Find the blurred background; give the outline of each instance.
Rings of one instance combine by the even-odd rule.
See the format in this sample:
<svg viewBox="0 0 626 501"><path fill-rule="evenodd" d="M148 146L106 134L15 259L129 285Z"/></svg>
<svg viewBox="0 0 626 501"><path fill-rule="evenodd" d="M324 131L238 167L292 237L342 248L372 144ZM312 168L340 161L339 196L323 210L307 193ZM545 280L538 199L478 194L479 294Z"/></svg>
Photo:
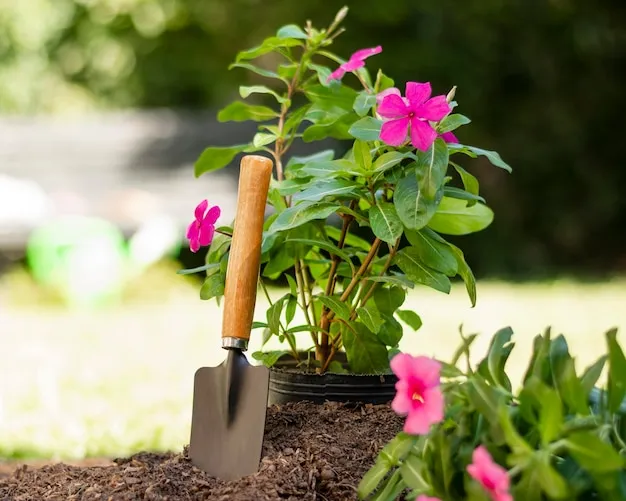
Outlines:
<svg viewBox="0 0 626 501"><path fill-rule="evenodd" d="M198 281L174 273L203 261L186 250L182 236L196 204L203 198L222 207L224 224L233 218L238 173L235 166L194 180L192 164L206 146L235 144L249 139L254 124L217 124L216 111L236 97L238 86L256 83L255 77L241 70L226 70L238 51L255 45L287 23L327 25L345 3L351 8L334 50L345 57L360 48L381 44L384 52L367 62L371 70L381 67L402 86L406 80L429 81L440 95L456 84L459 111L474 121L458 133L462 142L498 151L514 170L512 176L478 159L463 164L481 179L481 191L497 215L490 229L457 240L479 280L478 306L472 310L460 285L448 296L419 289L408 299L425 321L422 331L405 335L403 348L444 356L455 349L459 326L482 333L476 357L498 327L513 325L519 345L512 359L513 371L521 372L533 336L549 324L566 334L581 368L605 350L601 334L611 326L626 328L626 199L623 195L626 177L621 140L626 60L626 5L616 0L465 0L348 0L319 2L287 0L0 0L0 430L0 458L68 458L121 455L137 450L180 448L188 439L193 373L197 367L222 360L217 339L221 319L218 306L198 300ZM259 299L257 319L265 304Z"/></svg>

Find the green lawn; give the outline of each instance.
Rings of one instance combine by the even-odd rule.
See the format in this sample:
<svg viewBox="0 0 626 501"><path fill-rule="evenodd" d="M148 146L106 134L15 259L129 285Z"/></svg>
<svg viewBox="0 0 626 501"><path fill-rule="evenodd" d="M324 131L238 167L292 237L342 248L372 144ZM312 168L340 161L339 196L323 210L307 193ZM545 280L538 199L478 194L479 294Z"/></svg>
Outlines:
<svg viewBox="0 0 626 501"><path fill-rule="evenodd" d="M68 311L57 307L36 305L37 296L30 292L15 306L14 296L19 285L13 276L0 281L0 414L0 456L67 458L87 456L119 456L145 449L180 449L188 440L190 421L193 374L197 367L219 363L223 357L219 340L221 317L217 304L199 301L196 286L161 270L158 279L147 278L125 306L95 313ZM407 330L402 347L409 352L448 357L458 344L458 326L464 323L464 333L478 332L482 334L475 344L474 357L481 356L492 332L509 324L516 332L517 345L510 362L513 378L518 378L528 357L532 337L548 325L565 334L581 368L604 351L603 332L614 325L626 332L626 279L600 284L581 284L568 282L516 285L501 283L480 283L478 289L478 307L471 309L463 287L457 286L449 297L423 288L414 291L406 303L423 317L424 327L416 333ZM256 319L262 319L265 299L259 296Z"/></svg>

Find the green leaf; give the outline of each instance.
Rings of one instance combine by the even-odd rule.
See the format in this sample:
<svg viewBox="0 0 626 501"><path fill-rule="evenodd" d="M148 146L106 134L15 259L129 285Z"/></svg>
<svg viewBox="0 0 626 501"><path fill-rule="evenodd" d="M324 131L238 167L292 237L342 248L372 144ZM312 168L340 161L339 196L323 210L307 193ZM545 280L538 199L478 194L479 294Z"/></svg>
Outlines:
<svg viewBox="0 0 626 501"><path fill-rule="evenodd" d="M282 27L278 30L276 36L282 39L288 38L295 39L307 39L308 35L298 26L294 24L290 24Z"/></svg>
<svg viewBox="0 0 626 501"><path fill-rule="evenodd" d="M372 166L372 160L369 146L367 142L356 139L354 143L353 150L353 154L355 161L360 168L364 171L369 171Z"/></svg>
<svg viewBox="0 0 626 501"><path fill-rule="evenodd" d="M581 384L586 397L592 390L596 384L601 375L607 360L608 360L608 355L603 355L593 364L586 369L583 374L581 378Z"/></svg>
<svg viewBox="0 0 626 501"><path fill-rule="evenodd" d="M479 183L477 178L455 163L452 163L453 166L458 173L461 178L464 187L466 191L474 195L479 195Z"/></svg>
<svg viewBox="0 0 626 501"><path fill-rule="evenodd" d="M411 247L400 250L394 259L394 263L398 265L411 281L427 286L444 293L449 293L451 289L451 284L449 279L443 274L424 265L419 256L418 252L414 248Z"/></svg>
<svg viewBox="0 0 626 501"><path fill-rule="evenodd" d="M252 353L252 357L256 360L261 361L263 365L267 367L271 367L275 365L282 356L289 353L288 351L280 350L267 351L269 352L257 351Z"/></svg>
<svg viewBox="0 0 626 501"><path fill-rule="evenodd" d="M350 309L347 304L339 300L339 296L331 296L319 295L317 297L320 302L326 306L329 310L333 311L338 318L345 320L349 320L350 314Z"/></svg>
<svg viewBox="0 0 626 501"><path fill-rule="evenodd" d="M365 240L359 237L352 234L348 234L345 240L345 244L349 246L353 247L369 252L371 244ZM333 226L326 226L325 229L327 235L338 242L340 238L341 233L339 229Z"/></svg>
<svg viewBox="0 0 626 501"><path fill-rule="evenodd" d="M370 501L394 501L398 499L398 497L407 487L402 478L400 470L395 470L392 475L385 479L380 488L380 489Z"/></svg>
<svg viewBox="0 0 626 501"><path fill-rule="evenodd" d="M477 232L482 230L489 226L493 220L494 215L492 210L484 204L478 203L472 206L468 207L466 202L456 199L447 197L443 197L436 212L429 221L428 225L432 229L440 233L452 235L464 235Z"/></svg>
<svg viewBox="0 0 626 501"><path fill-rule="evenodd" d="M376 94L371 94L366 91L361 91L357 96L354 102L353 109L360 117L364 117L375 104L376 106Z"/></svg>
<svg viewBox="0 0 626 501"><path fill-rule="evenodd" d="M202 266L190 269L186 269L178 270L176 273L180 275L186 275L193 274L214 269L219 268L220 264L218 263L209 263Z"/></svg>
<svg viewBox="0 0 626 501"><path fill-rule="evenodd" d="M363 323L357 322L351 324L354 329L346 328L342 333L342 338L350 368L355 374L367 374L384 373L389 370L389 364L386 347Z"/></svg>
<svg viewBox="0 0 626 501"><path fill-rule="evenodd" d="M374 282L389 283L391 284L409 288L414 288L414 283L409 280L405 275L397 274L386 276L378 276L366 277L363 279Z"/></svg>
<svg viewBox="0 0 626 501"><path fill-rule="evenodd" d="M343 175L352 176L356 176L363 175L363 173L356 164L349 160L345 159L339 159L335 160L331 160L307 163L297 171L297 177L307 177L332 178Z"/></svg>
<svg viewBox="0 0 626 501"><path fill-rule="evenodd" d="M390 287L378 287L373 294L373 299L379 312L390 315L393 315L397 309L401 307L405 300L406 296L405 291L400 286L392 286Z"/></svg>
<svg viewBox="0 0 626 501"><path fill-rule="evenodd" d="M309 87L305 90L305 94L310 101L318 105L323 109L327 109L333 107L337 107L346 112L351 112L353 107L357 92L349 87L341 85L337 86L326 87L322 85L314 85Z"/></svg>
<svg viewBox="0 0 626 501"><path fill-rule="evenodd" d="M493 387L489 386L483 378L479 376L472 376L467 383L467 395L472 406L481 414L486 418L489 423L496 426L500 425L500 420L498 413L502 399L502 394L498 393Z"/></svg>
<svg viewBox="0 0 626 501"><path fill-rule="evenodd" d="M207 277L204 282L200 290L200 298L203 300L207 300L211 299L215 297L217 298L224 295L224 291L225 275L221 273L216 273Z"/></svg>
<svg viewBox="0 0 626 501"><path fill-rule="evenodd" d="M353 137L365 141L371 141L379 139L380 134L380 130L382 126L382 120L376 119L372 117L364 117L357 121L350 127L348 132Z"/></svg>
<svg viewBox="0 0 626 501"><path fill-rule="evenodd" d="M378 461L364 475L359 483L357 491L360 499L365 499L375 491L381 482L387 475L392 466L387 463L382 461Z"/></svg>
<svg viewBox="0 0 626 501"><path fill-rule="evenodd" d="M411 488L422 492L428 492L431 487L427 479L427 465L418 457L412 454L405 459L400 469L403 481Z"/></svg>
<svg viewBox="0 0 626 501"><path fill-rule="evenodd" d="M285 310L285 319L287 327L291 323L295 315L297 304L297 300L295 296L289 294L289 296Z"/></svg>
<svg viewBox="0 0 626 501"><path fill-rule="evenodd" d="M521 437L511 419L511 407L507 405L500 405L497 409L498 422L503 432L504 438L508 446L510 447L515 459L516 463L522 462L530 457L533 453L533 448Z"/></svg>
<svg viewBox="0 0 626 501"><path fill-rule="evenodd" d="M350 114L346 114L337 120L327 123L314 124L305 129L302 135L302 140L307 143L324 139L329 137L343 140L350 139L349 128L353 120L353 116Z"/></svg>
<svg viewBox="0 0 626 501"><path fill-rule="evenodd" d="M460 114L450 114L441 121L438 126L437 130L440 134L452 131L463 125L469 124L471 121L469 118Z"/></svg>
<svg viewBox="0 0 626 501"><path fill-rule="evenodd" d="M560 435L563 424L563 411L561 399L556 391L544 383L537 377L531 377L524 388L531 393L539 405L539 430L543 446L548 445Z"/></svg>
<svg viewBox="0 0 626 501"><path fill-rule="evenodd" d="M334 151L330 149L326 149L313 154L305 156L292 156L287 163L285 168L288 170L295 170L299 166L304 166L311 163L331 161L334 156Z"/></svg>
<svg viewBox="0 0 626 501"><path fill-rule="evenodd" d="M499 154L496 152L466 145L454 145L449 145L450 153L462 153L474 158L478 156L484 156L495 166L503 169L509 172L512 172L512 168L507 163L503 161Z"/></svg>
<svg viewBox="0 0 626 501"><path fill-rule="evenodd" d="M369 211L369 216L371 228L375 236L393 246L403 233L403 227L402 222L398 216L394 205L386 202L381 201L376 205L371 207Z"/></svg>
<svg viewBox="0 0 626 501"><path fill-rule="evenodd" d="M259 328L266 328L269 326L266 323L257 321L253 321L251 328L253 330Z"/></svg>
<svg viewBox="0 0 626 501"><path fill-rule="evenodd" d="M328 67L310 62L306 65L317 74L318 80L321 86L327 87L331 86L333 82L329 82L328 78L332 72Z"/></svg>
<svg viewBox="0 0 626 501"><path fill-rule="evenodd" d="M236 57L236 63L246 60L254 59L260 56L273 51L277 49L298 46L302 46L303 44L300 40L292 38L285 38L271 37L264 40L262 44L251 49L239 52Z"/></svg>
<svg viewBox="0 0 626 501"><path fill-rule="evenodd" d="M275 134L258 132L254 136L252 142L253 145L258 148L262 148L262 147L270 144L276 142L276 138Z"/></svg>
<svg viewBox="0 0 626 501"><path fill-rule="evenodd" d="M377 158L373 164L372 169L375 174L381 174L390 169L394 167L398 164L403 160L410 157L415 156L411 153L404 153L396 151L391 151L381 155Z"/></svg>
<svg viewBox="0 0 626 501"><path fill-rule="evenodd" d="M266 313L266 316L268 327L273 335L278 335L280 331L281 324L280 319L285 301L288 297L294 297L290 295L286 295L281 298L272 304L268 309Z"/></svg>
<svg viewBox="0 0 626 501"><path fill-rule="evenodd" d="M375 304L370 303L365 307L361 307L356 310L358 316L361 321L367 328L375 334L379 332L381 326L383 325L384 321L381 317L379 312L375 306Z"/></svg>
<svg viewBox="0 0 626 501"><path fill-rule="evenodd" d="M272 78L280 79L278 73L258 67L248 63L232 63L228 68L229 70L235 68L240 68L247 69L255 73L265 77Z"/></svg>
<svg viewBox="0 0 626 501"><path fill-rule="evenodd" d="M350 372L345 368L344 368L343 364L336 360L334 360L330 362L328 367L327 372L331 373L340 374L346 374Z"/></svg>
<svg viewBox="0 0 626 501"><path fill-rule="evenodd" d="M422 321L420 316L415 312L411 310L398 310L397 314L400 319L401 320L408 325L414 330L416 331L420 329L422 325Z"/></svg>
<svg viewBox="0 0 626 501"><path fill-rule="evenodd" d="M590 472L608 472L617 471L624 468L624 460L613 446L605 442L595 435L590 432L577 432L568 436L567 441L567 448L578 464Z"/></svg>
<svg viewBox="0 0 626 501"><path fill-rule="evenodd" d="M205 149L196 162L194 168L195 177L198 177L205 173L221 169L229 164L237 154L242 152L250 146L246 144L244 145L240 145L225 147L209 147Z"/></svg>
<svg viewBox="0 0 626 501"><path fill-rule="evenodd" d="M416 173L418 183L421 189L428 198L434 199L442 185L447 171L449 156L447 144L441 139L437 139L429 149L425 152L417 150L417 164Z"/></svg>
<svg viewBox="0 0 626 501"><path fill-rule="evenodd" d="M344 250L340 249L335 245L332 242L314 239L289 238L284 242L285 244L292 243L299 243L313 247L317 247L326 251L341 258L345 262L349 264L354 274L357 272L353 264L349 255Z"/></svg>
<svg viewBox="0 0 626 501"><path fill-rule="evenodd" d="M538 451L533 459L527 467L529 469L534 469L537 480L544 492L552 499L572 499L569 495L568 486L565 480L551 465L551 456L549 452L545 451Z"/></svg>
<svg viewBox="0 0 626 501"><path fill-rule="evenodd" d="M584 393L582 385L576 374L574 360L569 353L567 343L564 337L561 335L552 341L549 352L550 366L553 379L553 383L561 398L571 411L584 415L589 414L589 409L587 397Z"/></svg>
<svg viewBox="0 0 626 501"><path fill-rule="evenodd" d="M457 274L459 267L456 254L451 247L441 237L428 228L424 228L418 231L407 230L406 235L412 247L416 252L420 260L426 265L433 269L451 277Z"/></svg>
<svg viewBox="0 0 626 501"><path fill-rule="evenodd" d="M242 98L246 98L255 93L266 94L272 95L279 103L288 103L289 99L281 96L274 91L269 88L265 86L259 85L252 86L239 86L239 92Z"/></svg>
<svg viewBox="0 0 626 501"><path fill-rule="evenodd" d="M426 196L424 192L421 190L416 177L410 174L399 181L395 190L393 200L398 216L406 228L411 229L418 230L426 226L431 220L435 214L437 207L436 201Z"/></svg>
<svg viewBox="0 0 626 501"><path fill-rule="evenodd" d="M384 322L381 326L377 336L381 342L387 346L396 347L400 341L403 335L403 326L390 314L385 313L380 315L384 321Z"/></svg>
<svg viewBox="0 0 626 501"><path fill-rule="evenodd" d="M617 329L610 329L605 335L608 347L608 358L609 362L608 379L608 406L610 412L616 412L620 407L626 394L626 359L622 349L617 340Z"/></svg>
<svg viewBox="0 0 626 501"><path fill-rule="evenodd" d="M506 373L505 368L506 363L515 344L510 341L513 335L513 331L509 326L496 332L491 341L486 359L479 365L479 372L489 381L494 384L502 387L509 391L511 390L511 383Z"/></svg>
<svg viewBox="0 0 626 501"><path fill-rule="evenodd" d="M335 198L343 198L347 197L352 198L358 196L360 186L355 182L342 179L328 179L330 180L316 182L313 185L294 195L294 199L300 201L306 201L317 202L328 197Z"/></svg>
<svg viewBox="0 0 626 501"><path fill-rule="evenodd" d="M241 101L235 101L224 108L218 113L217 118L219 122L226 122L228 121L241 122L249 120L256 121L262 121L269 120L278 116L278 113L268 107L252 105Z"/></svg>
<svg viewBox="0 0 626 501"><path fill-rule="evenodd" d="M273 233L298 227L310 221L320 219L325 219L336 211L341 206L338 204L323 202L304 202L293 206L280 213L269 228L268 233Z"/></svg>
<svg viewBox="0 0 626 501"><path fill-rule="evenodd" d="M463 252L457 247L451 244L448 244L454 253L457 260L458 268L458 273L464 281L472 307L476 305L477 296L476 281L472 271L466 261Z"/></svg>
<svg viewBox="0 0 626 501"><path fill-rule="evenodd" d="M459 188L450 186L445 186L443 192L445 197L453 198L470 202L466 205L469 207L473 206L476 202L480 202L485 203L485 199L481 196L473 194L469 192Z"/></svg>

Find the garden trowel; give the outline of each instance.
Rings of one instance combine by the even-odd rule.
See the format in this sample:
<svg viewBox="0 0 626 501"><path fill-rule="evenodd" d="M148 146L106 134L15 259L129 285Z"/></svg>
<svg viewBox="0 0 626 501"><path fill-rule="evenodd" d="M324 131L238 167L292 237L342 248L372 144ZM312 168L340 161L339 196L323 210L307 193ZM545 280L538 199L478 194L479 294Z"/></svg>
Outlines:
<svg viewBox="0 0 626 501"><path fill-rule="evenodd" d="M261 456L268 397L269 371L265 366L250 366L244 353L249 340L255 304L261 253L261 244L267 195L272 171L272 161L265 157L250 155L241 160L237 208L226 276L222 333L222 346L227 352L226 360L217 367L201 367L195 373L192 421L189 455L194 464L211 475L226 480L236 479L257 472Z"/></svg>

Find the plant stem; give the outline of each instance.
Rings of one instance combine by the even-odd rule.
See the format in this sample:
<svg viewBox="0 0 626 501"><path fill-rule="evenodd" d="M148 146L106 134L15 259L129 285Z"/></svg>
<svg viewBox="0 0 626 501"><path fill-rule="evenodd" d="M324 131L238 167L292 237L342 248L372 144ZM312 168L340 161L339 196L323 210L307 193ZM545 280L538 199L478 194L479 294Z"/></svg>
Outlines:
<svg viewBox="0 0 626 501"><path fill-rule="evenodd" d="M303 260L300 260L300 264L305 290L307 293L308 298L308 302L307 306L311 309L310 313L312 321L311 325L317 325L317 317L315 311L311 284L309 280L309 276L308 269L306 265Z"/></svg>
<svg viewBox="0 0 626 501"><path fill-rule="evenodd" d="M292 354L297 361L300 361L299 356L295 345L292 341L291 337L285 333L285 338L289 344ZM272 308L273 304L270 296L268 291L264 283L259 276L259 282L266 298ZM282 324L282 322L278 323L284 334L286 330Z"/></svg>
<svg viewBox="0 0 626 501"><path fill-rule="evenodd" d="M306 293L305 292L305 282L303 278L303 272L300 260L296 260L295 269L296 281L301 298L304 313L306 321L309 326L314 326L309 315ZM310 333L313 341L316 347L318 346L318 342L316 333L311 330Z"/></svg>

